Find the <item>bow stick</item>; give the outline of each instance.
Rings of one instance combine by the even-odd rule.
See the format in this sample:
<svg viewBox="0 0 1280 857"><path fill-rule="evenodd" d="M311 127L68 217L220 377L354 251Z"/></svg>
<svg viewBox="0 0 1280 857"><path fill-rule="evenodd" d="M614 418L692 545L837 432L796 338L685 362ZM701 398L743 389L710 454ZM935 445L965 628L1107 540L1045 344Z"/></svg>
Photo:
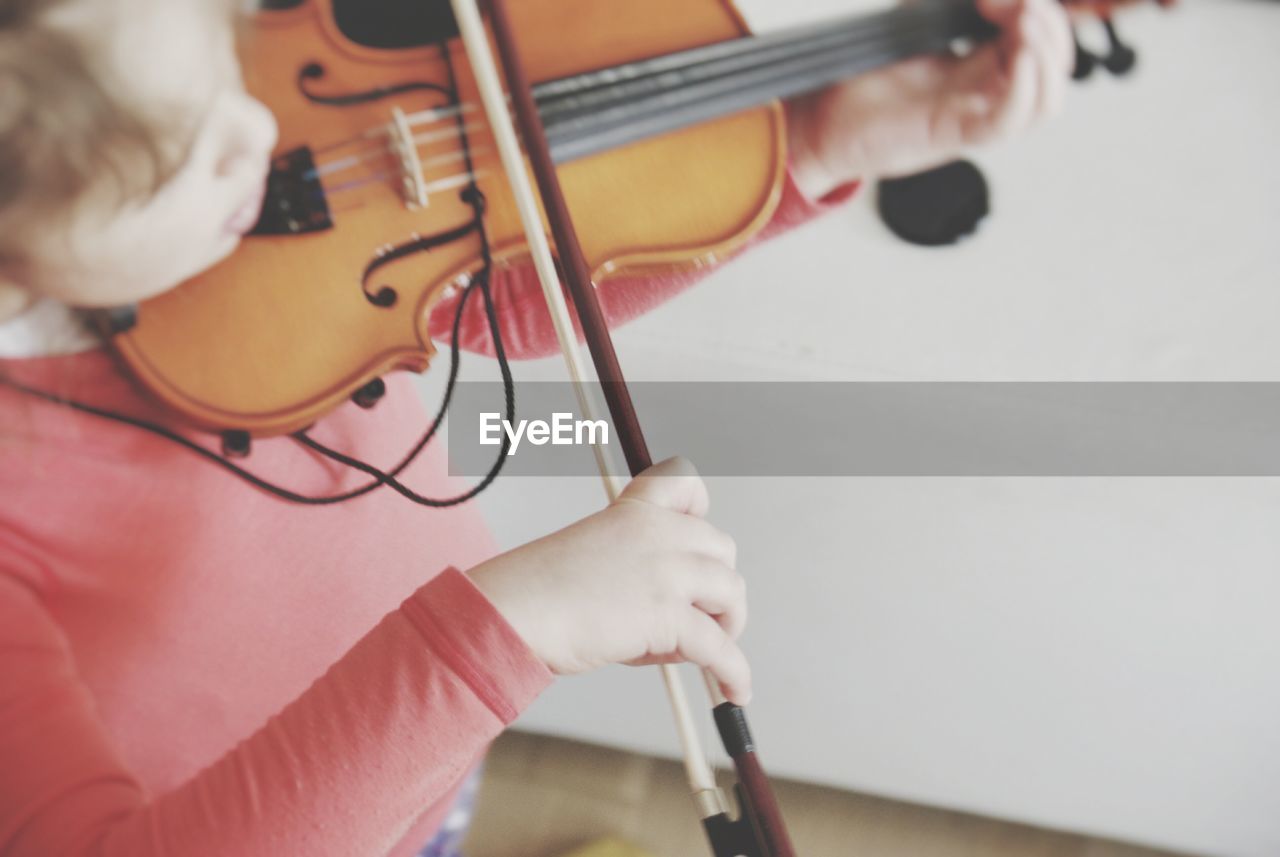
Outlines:
<svg viewBox="0 0 1280 857"><path fill-rule="evenodd" d="M490 0L491 24L511 89L512 102L523 133L527 151L565 271L565 277L632 477L653 464L560 186L526 73L512 34L504 0ZM722 743L736 766L741 816L732 820L699 747L683 686L674 665L663 665L662 671L684 749L691 789L715 857L796 857L770 784L757 755L744 710L724 699L711 675L704 673ZM594 420L577 341L521 151L476 0L451 0L461 36L515 200L584 419ZM621 483L611 472L604 450L597 444L594 454L611 501L617 497Z"/></svg>

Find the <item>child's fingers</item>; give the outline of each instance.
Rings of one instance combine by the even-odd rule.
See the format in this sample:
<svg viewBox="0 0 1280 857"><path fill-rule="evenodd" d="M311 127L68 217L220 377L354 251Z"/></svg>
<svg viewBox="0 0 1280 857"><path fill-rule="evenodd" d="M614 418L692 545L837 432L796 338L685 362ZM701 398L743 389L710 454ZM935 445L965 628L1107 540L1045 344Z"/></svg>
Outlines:
<svg viewBox="0 0 1280 857"><path fill-rule="evenodd" d="M742 576L727 566L714 560L706 559L695 567L690 599L693 606L714 618L731 638L736 639L742 634L747 622L747 610L746 583Z"/></svg>
<svg viewBox="0 0 1280 857"><path fill-rule="evenodd" d="M1064 104L1069 80L1069 73L1064 55L1066 40L1060 32L1062 13L1048 5L1048 0L1030 0L1024 19L1023 40L1035 57L1040 85L1036 114L1040 119L1057 115Z"/></svg>
<svg viewBox="0 0 1280 857"><path fill-rule="evenodd" d="M674 457L651 467L636 477L619 496L619 500L636 500L684 514L702 517L706 515L709 507L709 497L705 484L690 461L682 457Z"/></svg>
<svg viewBox="0 0 1280 857"><path fill-rule="evenodd" d="M959 125L963 139L968 144L979 144L1011 135L1026 124L1037 103L1039 83L1034 61L1026 49L1016 48L1005 58L1008 47L987 46L985 55L969 58L968 63L989 62L987 75L977 77L980 82L975 90L956 93L948 99L946 112L939 115L953 118ZM1001 56L997 59L993 58L997 51Z"/></svg>
<svg viewBox="0 0 1280 857"><path fill-rule="evenodd" d="M737 545L733 538L704 520L696 519L688 523L694 524L689 529L687 545L690 549L715 561L730 569L735 569L737 562Z"/></svg>
<svg viewBox="0 0 1280 857"><path fill-rule="evenodd" d="M1059 113L1065 100L1074 54L1074 43L1067 17L1054 0L979 0L979 10L1000 28L1000 35L993 43L984 47L968 60L969 79L980 82L973 94L961 93L952 106L969 143L978 143L1013 135L1022 131L1038 119Z"/></svg>
<svg viewBox="0 0 1280 857"><path fill-rule="evenodd" d="M746 705L751 698L752 686L751 670L745 655L737 644L715 620L700 610L690 610L680 633L678 652L683 659L710 671L715 678L726 698L738 705Z"/></svg>
<svg viewBox="0 0 1280 857"><path fill-rule="evenodd" d="M1051 61L1048 55L1051 51L1047 34L1034 10L1034 0L1028 4L1019 20L1019 33L1021 48L1030 58L1033 69L1035 96L1030 110L1026 118L1026 126L1031 125L1037 117L1048 115L1053 110L1056 97L1055 88L1055 77L1050 70Z"/></svg>
<svg viewBox="0 0 1280 857"><path fill-rule="evenodd" d="M946 110L938 115L957 122L965 144L979 144L1011 134L1023 125L1034 108L1038 95L1038 78L1022 33L1022 18L1027 0L979 0L979 10L1000 27L1000 35L965 59L963 80L969 83L956 89L946 103Z"/></svg>
<svg viewBox="0 0 1280 857"><path fill-rule="evenodd" d="M1054 63L1051 67L1068 81L1074 69L1075 57L1075 40L1069 16L1062 5L1056 0L1037 0L1035 11L1044 23L1052 43Z"/></svg>
<svg viewBox="0 0 1280 857"><path fill-rule="evenodd" d="M984 137L997 138L1012 135L1026 126L1034 113L1039 96L1040 82L1036 61L1024 37L1020 25L1000 36L1006 71L1002 80L995 82L994 106L987 120Z"/></svg>

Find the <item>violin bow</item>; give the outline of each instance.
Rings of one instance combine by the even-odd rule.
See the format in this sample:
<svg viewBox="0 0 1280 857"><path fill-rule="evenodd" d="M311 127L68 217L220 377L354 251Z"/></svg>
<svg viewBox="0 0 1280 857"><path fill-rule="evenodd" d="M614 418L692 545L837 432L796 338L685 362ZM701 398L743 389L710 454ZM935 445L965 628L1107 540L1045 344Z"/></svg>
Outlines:
<svg viewBox="0 0 1280 857"><path fill-rule="evenodd" d="M511 99L526 147L522 151L476 0L450 0L463 42L514 198L583 417L594 421L580 350L524 160L527 154L564 269L564 274L618 438L633 477L652 465L652 460L567 207L503 0L489 0L490 23L510 88ZM662 665L662 673L684 751L686 772L714 857L796 857L769 779L759 760L744 709L725 700L712 676L704 671L718 732L737 773L738 818L731 818L700 745L681 678L674 665ZM621 480L612 472L603 447L597 444L594 453L611 502L621 491Z"/></svg>

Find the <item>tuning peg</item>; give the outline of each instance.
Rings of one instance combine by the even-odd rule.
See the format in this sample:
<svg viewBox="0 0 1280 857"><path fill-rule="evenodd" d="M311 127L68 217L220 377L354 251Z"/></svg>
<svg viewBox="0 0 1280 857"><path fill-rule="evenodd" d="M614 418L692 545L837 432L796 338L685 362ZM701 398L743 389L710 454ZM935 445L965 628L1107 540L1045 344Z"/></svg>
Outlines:
<svg viewBox="0 0 1280 857"><path fill-rule="evenodd" d="M1137 54L1135 50L1121 39L1111 19L1106 17L1103 22L1110 45L1110 51L1102 60L1106 69L1115 76L1124 76L1133 71L1137 61Z"/></svg>
<svg viewBox="0 0 1280 857"><path fill-rule="evenodd" d="M1091 77L1100 61L1099 57L1084 47L1079 38L1078 33L1073 32L1075 47L1075 62L1072 75L1073 80L1082 81Z"/></svg>

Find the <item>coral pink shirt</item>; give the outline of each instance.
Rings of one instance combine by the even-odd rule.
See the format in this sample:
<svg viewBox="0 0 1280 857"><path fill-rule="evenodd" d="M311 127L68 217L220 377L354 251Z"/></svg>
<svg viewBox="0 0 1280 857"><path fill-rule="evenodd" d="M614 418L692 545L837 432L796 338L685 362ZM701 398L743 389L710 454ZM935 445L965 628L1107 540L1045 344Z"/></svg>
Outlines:
<svg viewBox="0 0 1280 857"><path fill-rule="evenodd" d="M475 506L428 511L385 489L336 506L298 506L264 493L157 435L36 400L0 385L0 853L8 857L233 855L237 857L414 854L440 825L456 787L488 745L552 680L547 669L460 570L491 556L494 546ZM123 375L105 350L0 362L0 370L17 380L101 407L165 424L212 450L216 439L178 426ZM382 468L392 467L420 434L428 417L409 377L388 377L388 395L370 412L347 404L312 428L315 438ZM319 457L287 438L256 441L245 468L306 494L328 494L363 484L367 478ZM518 269L495 283L509 352L515 357L544 354L555 346L536 282ZM600 289L608 315L617 324L670 297L694 280L685 276L664 281L616 280ZM447 497L465 487L447 474L443 448L432 444L400 478L421 492ZM818 212L790 184L770 234ZM466 348L489 351L482 318L473 314L463 329ZM447 334L452 306L433 317L433 331Z"/></svg>

